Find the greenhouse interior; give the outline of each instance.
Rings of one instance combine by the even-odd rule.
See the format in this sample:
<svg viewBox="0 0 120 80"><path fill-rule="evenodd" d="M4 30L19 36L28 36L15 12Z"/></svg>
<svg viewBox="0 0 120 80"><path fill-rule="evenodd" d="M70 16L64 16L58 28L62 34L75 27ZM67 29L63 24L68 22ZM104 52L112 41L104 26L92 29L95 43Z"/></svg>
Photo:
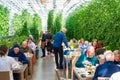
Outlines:
<svg viewBox="0 0 120 80"><path fill-rule="evenodd" d="M0 80L120 80L120 30L120 0L0 0Z"/></svg>

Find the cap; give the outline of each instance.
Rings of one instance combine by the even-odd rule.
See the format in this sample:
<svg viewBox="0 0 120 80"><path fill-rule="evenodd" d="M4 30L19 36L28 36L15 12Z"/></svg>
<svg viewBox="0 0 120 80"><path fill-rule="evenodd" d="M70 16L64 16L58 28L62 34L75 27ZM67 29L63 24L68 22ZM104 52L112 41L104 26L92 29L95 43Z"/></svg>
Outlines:
<svg viewBox="0 0 120 80"><path fill-rule="evenodd" d="M14 48L18 47L20 50L20 45L18 44L14 44L13 47Z"/></svg>

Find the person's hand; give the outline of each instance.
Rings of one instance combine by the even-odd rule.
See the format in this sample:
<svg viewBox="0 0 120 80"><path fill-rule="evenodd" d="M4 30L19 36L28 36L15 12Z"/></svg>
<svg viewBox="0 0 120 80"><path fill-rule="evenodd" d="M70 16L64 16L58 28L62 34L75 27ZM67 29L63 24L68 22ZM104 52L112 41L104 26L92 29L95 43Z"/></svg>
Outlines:
<svg viewBox="0 0 120 80"><path fill-rule="evenodd" d="M42 40L42 38L39 38L39 40Z"/></svg>
<svg viewBox="0 0 120 80"><path fill-rule="evenodd" d="M16 62L20 65L22 63L19 61Z"/></svg>
<svg viewBox="0 0 120 80"><path fill-rule="evenodd" d="M67 49L68 50L70 50L69 46Z"/></svg>

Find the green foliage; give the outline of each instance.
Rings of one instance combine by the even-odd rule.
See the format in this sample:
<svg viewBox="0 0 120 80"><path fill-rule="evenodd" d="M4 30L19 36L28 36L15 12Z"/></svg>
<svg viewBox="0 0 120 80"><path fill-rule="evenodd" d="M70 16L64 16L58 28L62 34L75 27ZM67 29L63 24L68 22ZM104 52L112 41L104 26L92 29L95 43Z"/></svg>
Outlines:
<svg viewBox="0 0 120 80"><path fill-rule="evenodd" d="M27 22L25 22L21 31L21 32L20 36L21 35L29 36L29 32L27 31L29 31L27 26Z"/></svg>
<svg viewBox="0 0 120 80"><path fill-rule="evenodd" d="M62 13L61 12L57 14L54 22L54 25L51 32L53 33L51 34L54 34L59 31L61 30L62 26Z"/></svg>
<svg viewBox="0 0 120 80"><path fill-rule="evenodd" d="M97 38L99 40L103 40L103 41L105 45L109 45L113 51L115 49L120 49L120 37L119 39L120 31L119 33L120 27L120 0L92 0L89 4L80 6L80 7L68 16L66 22L66 28L68 29L67 36L70 38L75 38L79 39L83 37L84 38L87 40L91 41L92 39Z"/></svg>
<svg viewBox="0 0 120 80"><path fill-rule="evenodd" d="M42 27L41 18L37 15L39 14L34 14L33 23L32 27L30 28L30 32L33 36L36 41L38 40L40 33L39 35L39 30L40 32Z"/></svg>
<svg viewBox="0 0 120 80"><path fill-rule="evenodd" d="M7 8L2 5L0 5L0 36L8 36L9 28L9 10Z"/></svg>
<svg viewBox="0 0 120 80"><path fill-rule="evenodd" d="M105 46L105 47L107 50L111 50L111 47L109 46Z"/></svg>
<svg viewBox="0 0 120 80"><path fill-rule="evenodd" d="M26 27L28 31L26 32L29 32L29 30L32 25L32 19L33 19L31 15L29 15L31 14L26 11L28 10L23 10L21 15L15 14L13 19L13 23L14 27L15 35L21 35L22 33L23 27L24 29L24 24L28 25Z"/></svg>
<svg viewBox="0 0 120 80"><path fill-rule="evenodd" d="M36 41L39 37L39 31L41 30L42 26L41 19L38 14L34 14L34 16L31 16L30 13L27 12L27 10L23 10L21 15L15 14L14 17L13 21L14 27L15 35L20 35L18 36L24 35L29 36L27 35L32 34Z"/></svg>
<svg viewBox="0 0 120 80"><path fill-rule="evenodd" d="M47 24L48 28L47 26L48 30L52 31L54 18L54 10L50 10L48 16Z"/></svg>
<svg viewBox="0 0 120 80"><path fill-rule="evenodd" d="M39 36L39 32L36 25L33 24L33 26L34 27L30 28L30 31L34 38L36 42L37 39L38 41Z"/></svg>
<svg viewBox="0 0 120 80"><path fill-rule="evenodd" d="M38 14L34 14L33 23L34 24L36 25L38 30L41 30L42 28L42 24L41 19Z"/></svg>
<svg viewBox="0 0 120 80"><path fill-rule="evenodd" d="M6 44L10 49L13 45L13 43L17 42L18 44L22 45L22 42L25 40L27 40L28 36L13 36L15 37L7 38L0 40L0 45L2 44Z"/></svg>

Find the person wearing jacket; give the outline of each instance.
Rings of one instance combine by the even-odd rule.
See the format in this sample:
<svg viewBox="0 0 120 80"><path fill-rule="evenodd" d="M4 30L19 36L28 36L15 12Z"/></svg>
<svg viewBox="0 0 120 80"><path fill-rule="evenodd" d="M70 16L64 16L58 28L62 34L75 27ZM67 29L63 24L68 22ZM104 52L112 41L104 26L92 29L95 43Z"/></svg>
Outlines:
<svg viewBox="0 0 120 80"><path fill-rule="evenodd" d="M101 64L97 67L94 75L93 80L98 80L98 77L110 77L113 73L118 72L120 71L120 67L116 65L115 65L113 61L114 61L114 55L112 51L109 50L104 53L105 59L106 61L102 64Z"/></svg>
<svg viewBox="0 0 120 80"><path fill-rule="evenodd" d="M63 69L62 63L63 61L63 50L62 43L64 42L65 45L68 49L68 44L66 39L65 34L67 31L67 29L65 28L63 28L62 31L56 33L54 37L53 47L54 47L55 63L56 61L56 68L61 69ZM58 58L60 61L58 63ZM60 59L58 57L59 54Z"/></svg>
<svg viewBox="0 0 120 80"><path fill-rule="evenodd" d="M10 56L16 59L17 57L18 62L24 64L28 64L28 61L24 53L20 50L20 46L18 44L14 44L14 46L9 50L8 55L9 56Z"/></svg>
<svg viewBox="0 0 120 80"><path fill-rule="evenodd" d="M46 57L46 52L45 54L46 50L45 52L46 42L46 35L42 30L41 32L42 38L40 38L41 42L41 46L42 52L43 53L41 57L42 58Z"/></svg>
<svg viewBox="0 0 120 80"><path fill-rule="evenodd" d="M95 55L95 50L93 46L90 46L87 51L87 53L81 55L77 61L76 63L76 67L82 67L82 68L87 66L85 65L93 64L91 65L95 66L99 63L98 59Z"/></svg>

